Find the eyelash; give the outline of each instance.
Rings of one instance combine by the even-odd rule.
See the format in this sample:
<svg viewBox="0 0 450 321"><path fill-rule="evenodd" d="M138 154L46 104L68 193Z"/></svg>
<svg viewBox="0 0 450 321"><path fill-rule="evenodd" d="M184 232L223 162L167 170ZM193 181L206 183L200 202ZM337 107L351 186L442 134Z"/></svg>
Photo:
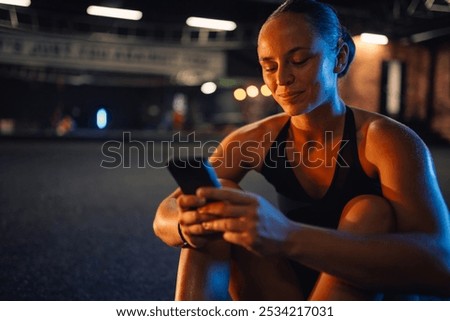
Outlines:
<svg viewBox="0 0 450 321"><path fill-rule="evenodd" d="M292 61L292 64L296 66L300 66L306 63L310 60L311 57L309 57L307 58L302 60L297 62L298 61ZM278 68L274 67L268 67L263 69L265 70L263 71L268 72L272 72L276 70Z"/></svg>
<svg viewBox="0 0 450 321"><path fill-rule="evenodd" d="M295 65L302 65L306 63L311 57L309 57L304 59L300 61L297 61L299 62L293 61L294 66Z"/></svg>

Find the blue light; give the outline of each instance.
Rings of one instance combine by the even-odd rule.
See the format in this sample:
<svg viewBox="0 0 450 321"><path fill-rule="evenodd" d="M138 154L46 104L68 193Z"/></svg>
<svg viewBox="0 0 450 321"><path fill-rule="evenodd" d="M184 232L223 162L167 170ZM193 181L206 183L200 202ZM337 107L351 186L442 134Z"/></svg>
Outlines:
<svg viewBox="0 0 450 321"><path fill-rule="evenodd" d="M100 129L102 129L106 127L107 125L107 113L105 109L104 108L100 108L97 112L96 119L97 127Z"/></svg>
<svg viewBox="0 0 450 321"><path fill-rule="evenodd" d="M205 290L208 300L220 301L227 300L231 300L228 290L229 284L230 275L230 271L229 264L225 262L217 262L210 265L209 269L206 274L206 285Z"/></svg>

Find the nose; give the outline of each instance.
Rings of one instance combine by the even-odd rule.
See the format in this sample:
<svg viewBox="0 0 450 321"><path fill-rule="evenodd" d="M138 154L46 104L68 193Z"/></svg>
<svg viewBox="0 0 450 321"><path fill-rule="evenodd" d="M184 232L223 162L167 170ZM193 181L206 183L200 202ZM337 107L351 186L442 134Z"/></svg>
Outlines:
<svg viewBox="0 0 450 321"><path fill-rule="evenodd" d="M286 66L279 66L277 76L277 85L280 86L287 86L293 83L295 79L294 75L293 74L290 69Z"/></svg>

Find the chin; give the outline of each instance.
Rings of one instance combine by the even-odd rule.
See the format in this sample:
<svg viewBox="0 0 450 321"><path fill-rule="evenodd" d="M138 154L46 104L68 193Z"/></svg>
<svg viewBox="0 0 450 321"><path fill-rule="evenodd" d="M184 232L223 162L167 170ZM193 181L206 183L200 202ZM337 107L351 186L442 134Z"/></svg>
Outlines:
<svg viewBox="0 0 450 321"><path fill-rule="evenodd" d="M305 114L309 112L314 109L310 106L306 106L292 105L283 105L285 106L281 106L284 112L288 115L292 117L293 116L297 116Z"/></svg>

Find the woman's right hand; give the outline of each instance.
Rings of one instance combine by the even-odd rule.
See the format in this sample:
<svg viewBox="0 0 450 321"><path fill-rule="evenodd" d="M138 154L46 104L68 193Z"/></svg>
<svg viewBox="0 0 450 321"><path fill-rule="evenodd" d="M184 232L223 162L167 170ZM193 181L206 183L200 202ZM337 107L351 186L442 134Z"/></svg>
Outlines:
<svg viewBox="0 0 450 321"><path fill-rule="evenodd" d="M216 238L222 234L217 232L204 230L203 223L217 218L213 215L201 214L196 209L203 206L206 204L206 199L193 195L182 194L177 198L178 216L178 221L180 225L180 231L183 237L192 248L200 248L206 245L212 238Z"/></svg>

